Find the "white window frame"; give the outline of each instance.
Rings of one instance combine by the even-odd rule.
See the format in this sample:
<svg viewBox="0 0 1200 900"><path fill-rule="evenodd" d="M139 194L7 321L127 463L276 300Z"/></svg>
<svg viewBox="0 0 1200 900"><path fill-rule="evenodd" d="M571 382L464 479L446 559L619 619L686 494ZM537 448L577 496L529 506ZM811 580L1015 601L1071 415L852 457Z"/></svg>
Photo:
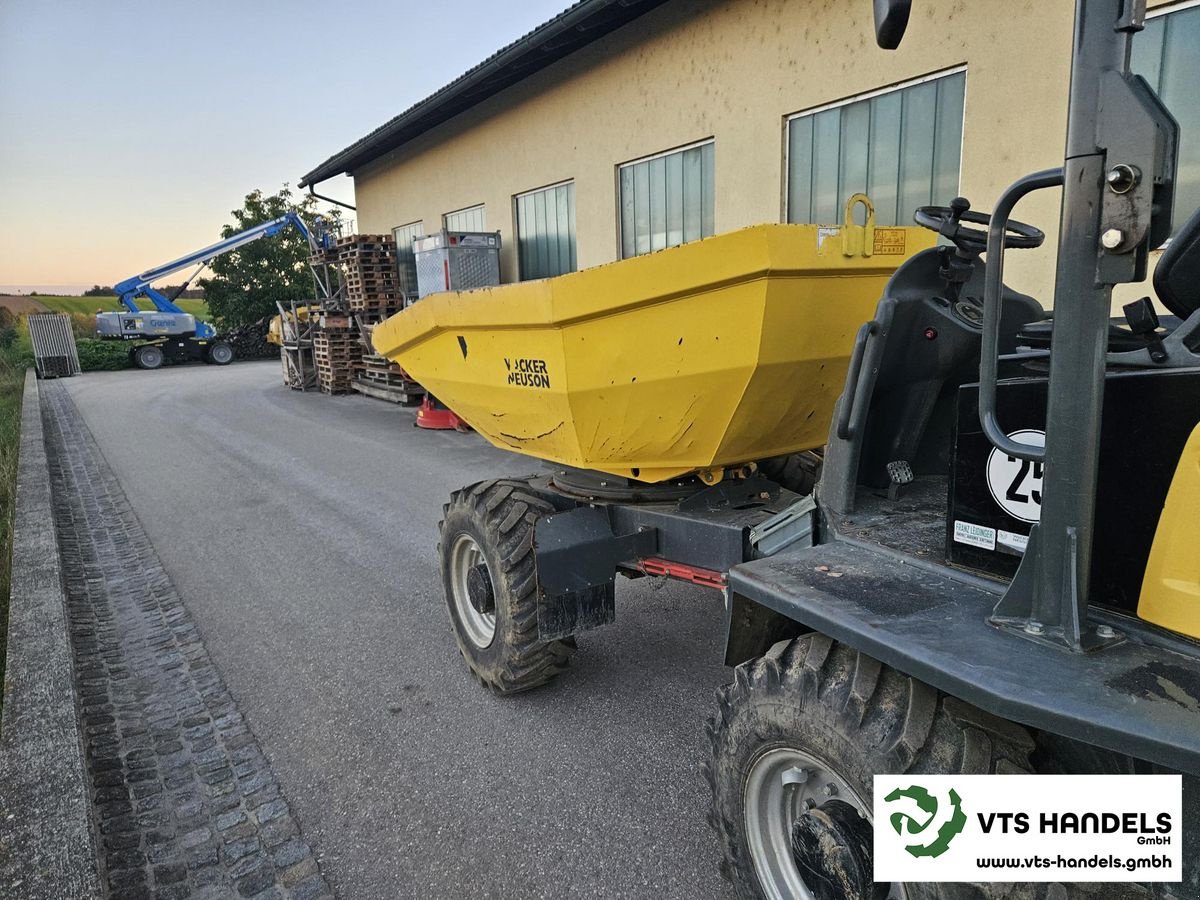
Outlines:
<svg viewBox="0 0 1200 900"><path fill-rule="evenodd" d="M1146 19L1148 20L1181 11L1200 6L1200 0L1180 0L1180 2L1157 7L1148 10L1146 14ZM1134 40L1137 39L1135 34Z"/></svg>
<svg viewBox="0 0 1200 900"><path fill-rule="evenodd" d="M623 238L621 208L621 171L626 168L708 145L714 145L714 166L715 164L715 134L707 137L655 153L617 163L614 169L614 186L617 220L616 258L620 260L626 258L636 258L637 254L633 257L623 257L623 250L624 243ZM716 190L716 181L714 172L713 196L714 214L715 220Z"/></svg>
<svg viewBox="0 0 1200 900"><path fill-rule="evenodd" d="M1200 6L1200 0L1180 0L1180 2L1171 3L1148 10L1145 17L1147 21L1180 12ZM1171 245L1173 238L1169 236L1161 245L1150 249L1160 251L1165 249ZM1133 39L1137 40L1136 34Z"/></svg>
<svg viewBox="0 0 1200 900"><path fill-rule="evenodd" d="M393 238L395 238L396 232L402 229L407 229L416 227L420 229L420 234L414 235L414 241L416 237L424 237L424 225L423 219L415 220L392 227ZM411 291L415 294L417 286L413 285Z"/></svg>
<svg viewBox="0 0 1200 900"><path fill-rule="evenodd" d="M965 82L969 80L968 64L964 63L928 74L785 115L782 132L783 150L783 168L780 222L788 222L788 199L790 195L790 124L795 120L816 115L822 112L897 92L961 73L966 75ZM961 194L961 162L965 148L967 114L967 105L969 97L968 85L964 82L963 115L963 125L960 136L960 162L957 192ZM1199 4L1200 0L1189 0Z"/></svg>
<svg viewBox="0 0 1200 900"><path fill-rule="evenodd" d="M486 230L486 203L478 203L465 207L449 211L442 214L442 229L448 229L447 221L448 217L479 210L483 220L483 224L480 230Z"/></svg>

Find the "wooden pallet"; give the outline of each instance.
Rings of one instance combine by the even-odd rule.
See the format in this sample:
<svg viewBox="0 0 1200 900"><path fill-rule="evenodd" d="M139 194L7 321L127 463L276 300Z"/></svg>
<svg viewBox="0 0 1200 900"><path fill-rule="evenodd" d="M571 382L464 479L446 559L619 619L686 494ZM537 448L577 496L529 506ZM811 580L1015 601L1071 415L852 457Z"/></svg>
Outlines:
<svg viewBox="0 0 1200 900"><path fill-rule="evenodd" d="M392 235L351 235L338 239L331 248L324 249L312 255L312 262L319 265L346 266L365 264L387 265L394 269L396 265L396 246Z"/></svg>
<svg viewBox="0 0 1200 900"><path fill-rule="evenodd" d="M345 291L346 304L353 302L363 304L372 304L389 303L393 306L398 306L401 302L399 291L395 290L373 289L354 289Z"/></svg>
<svg viewBox="0 0 1200 900"><path fill-rule="evenodd" d="M328 316L323 319L324 328L315 332L313 338L313 356L319 389L326 394L343 394L352 392L351 383L356 368L361 365L363 347L349 317L338 317Z"/></svg>
<svg viewBox="0 0 1200 900"><path fill-rule="evenodd" d="M419 405L422 401L425 393L423 389L411 382L412 387L398 387L382 385L359 377L354 379L351 385L352 390L370 397L385 400L407 406Z"/></svg>
<svg viewBox="0 0 1200 900"><path fill-rule="evenodd" d="M423 390L421 386L401 373L388 371L382 372L375 369L365 368L360 368L358 377L379 385L398 388L412 391Z"/></svg>
<svg viewBox="0 0 1200 900"><path fill-rule="evenodd" d="M321 316L317 324L319 330L317 333L331 334L339 332L350 332L352 329L352 322L348 315L327 313Z"/></svg>
<svg viewBox="0 0 1200 900"><path fill-rule="evenodd" d="M365 244L387 244L394 247L394 236L386 234L357 234L340 237L335 241L335 247L339 249L345 247L359 246Z"/></svg>

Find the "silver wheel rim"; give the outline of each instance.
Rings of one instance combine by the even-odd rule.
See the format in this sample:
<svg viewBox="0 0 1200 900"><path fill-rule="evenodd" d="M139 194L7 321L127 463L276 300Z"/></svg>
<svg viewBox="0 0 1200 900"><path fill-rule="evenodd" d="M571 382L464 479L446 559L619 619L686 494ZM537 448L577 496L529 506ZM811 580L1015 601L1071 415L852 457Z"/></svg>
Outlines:
<svg viewBox="0 0 1200 900"><path fill-rule="evenodd" d="M873 812L850 784L825 762L806 752L791 747L776 747L763 753L752 763L745 779L744 794L744 819L748 848L762 893L769 900L813 900L814 896L804 883L792 853L791 836L795 822L809 805L819 805L834 796L851 804L870 822ZM893 885L888 897L892 900L903 900L905 894L902 885Z"/></svg>
<svg viewBox="0 0 1200 900"><path fill-rule="evenodd" d="M452 598L463 633L472 644L481 649L489 647L495 637L496 619L495 614L479 612L471 602L468 590L468 575L475 566L483 565L492 583L493 594L495 594L495 582L479 545L471 535L462 533L455 537L450 553L450 582Z"/></svg>
<svg viewBox="0 0 1200 900"><path fill-rule="evenodd" d="M227 345L218 345L212 349L212 356L215 361L219 363L227 363L232 357L232 351Z"/></svg>
<svg viewBox="0 0 1200 900"><path fill-rule="evenodd" d="M144 364L150 368L155 368L162 363L162 352L156 349L148 349L143 351L141 355Z"/></svg>

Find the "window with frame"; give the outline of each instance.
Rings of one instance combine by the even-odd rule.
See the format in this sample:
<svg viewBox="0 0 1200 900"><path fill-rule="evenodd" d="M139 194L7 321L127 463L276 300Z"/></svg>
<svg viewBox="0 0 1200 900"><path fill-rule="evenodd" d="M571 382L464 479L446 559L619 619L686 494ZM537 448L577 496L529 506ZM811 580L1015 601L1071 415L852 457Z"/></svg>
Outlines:
<svg viewBox="0 0 1200 900"><path fill-rule="evenodd" d="M715 183L714 169L715 141L709 140L696 145L621 165L618 169L621 255L626 258L662 249L712 235L714 231Z"/></svg>
<svg viewBox="0 0 1200 900"><path fill-rule="evenodd" d="M575 186L571 181L514 196L519 274L521 280L551 277L576 271Z"/></svg>
<svg viewBox="0 0 1200 900"><path fill-rule="evenodd" d="M416 238L423 236L423 223L418 221L410 224L399 226L392 230L396 245L397 261L401 289L414 297L417 293L417 281L415 257L413 243Z"/></svg>
<svg viewBox="0 0 1200 900"><path fill-rule="evenodd" d="M482 204L475 206L443 214L443 227L450 231L473 232L481 232L486 230L485 211L485 206Z"/></svg>
<svg viewBox="0 0 1200 900"><path fill-rule="evenodd" d="M833 225L842 222L844 202L856 192L866 192L874 205L878 225L910 225L916 207L933 204L945 205L959 193L966 71L960 70L791 117L787 125L787 222Z"/></svg>
<svg viewBox="0 0 1200 900"><path fill-rule="evenodd" d="M1133 38L1131 69L1144 77L1179 122L1179 138L1174 221L1178 228L1200 205L1200 106L1195 101L1195 93L1200 84L1200 6L1194 5L1150 14L1141 33Z"/></svg>

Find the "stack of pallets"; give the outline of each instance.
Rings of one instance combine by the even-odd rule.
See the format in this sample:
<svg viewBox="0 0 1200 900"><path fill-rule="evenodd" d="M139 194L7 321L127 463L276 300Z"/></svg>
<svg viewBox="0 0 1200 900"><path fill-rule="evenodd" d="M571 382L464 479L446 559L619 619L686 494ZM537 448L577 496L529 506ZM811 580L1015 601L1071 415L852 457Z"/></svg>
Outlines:
<svg viewBox="0 0 1200 900"><path fill-rule="evenodd" d="M397 364L374 352L370 337L375 327L386 318L386 314L370 312L356 312L351 315L361 336L362 350L361 364L353 382L353 389L368 396L406 405L415 405L420 403L424 396L425 390L416 382Z"/></svg>
<svg viewBox="0 0 1200 900"><path fill-rule="evenodd" d="M397 257L395 241L391 235L351 235L337 240L335 245L324 252L321 261L337 268L340 274L346 303L350 310L359 312L392 313L399 310L401 303L401 294L398 281Z"/></svg>
<svg viewBox="0 0 1200 900"><path fill-rule="evenodd" d="M423 400L425 390L416 382L398 365L381 356L364 350L362 357L362 364L353 382L353 389L366 395L406 405L417 405Z"/></svg>
<svg viewBox="0 0 1200 900"><path fill-rule="evenodd" d="M363 348L349 318L325 315L313 335L313 351L319 387L322 392L329 394L351 393L354 373L361 365Z"/></svg>

